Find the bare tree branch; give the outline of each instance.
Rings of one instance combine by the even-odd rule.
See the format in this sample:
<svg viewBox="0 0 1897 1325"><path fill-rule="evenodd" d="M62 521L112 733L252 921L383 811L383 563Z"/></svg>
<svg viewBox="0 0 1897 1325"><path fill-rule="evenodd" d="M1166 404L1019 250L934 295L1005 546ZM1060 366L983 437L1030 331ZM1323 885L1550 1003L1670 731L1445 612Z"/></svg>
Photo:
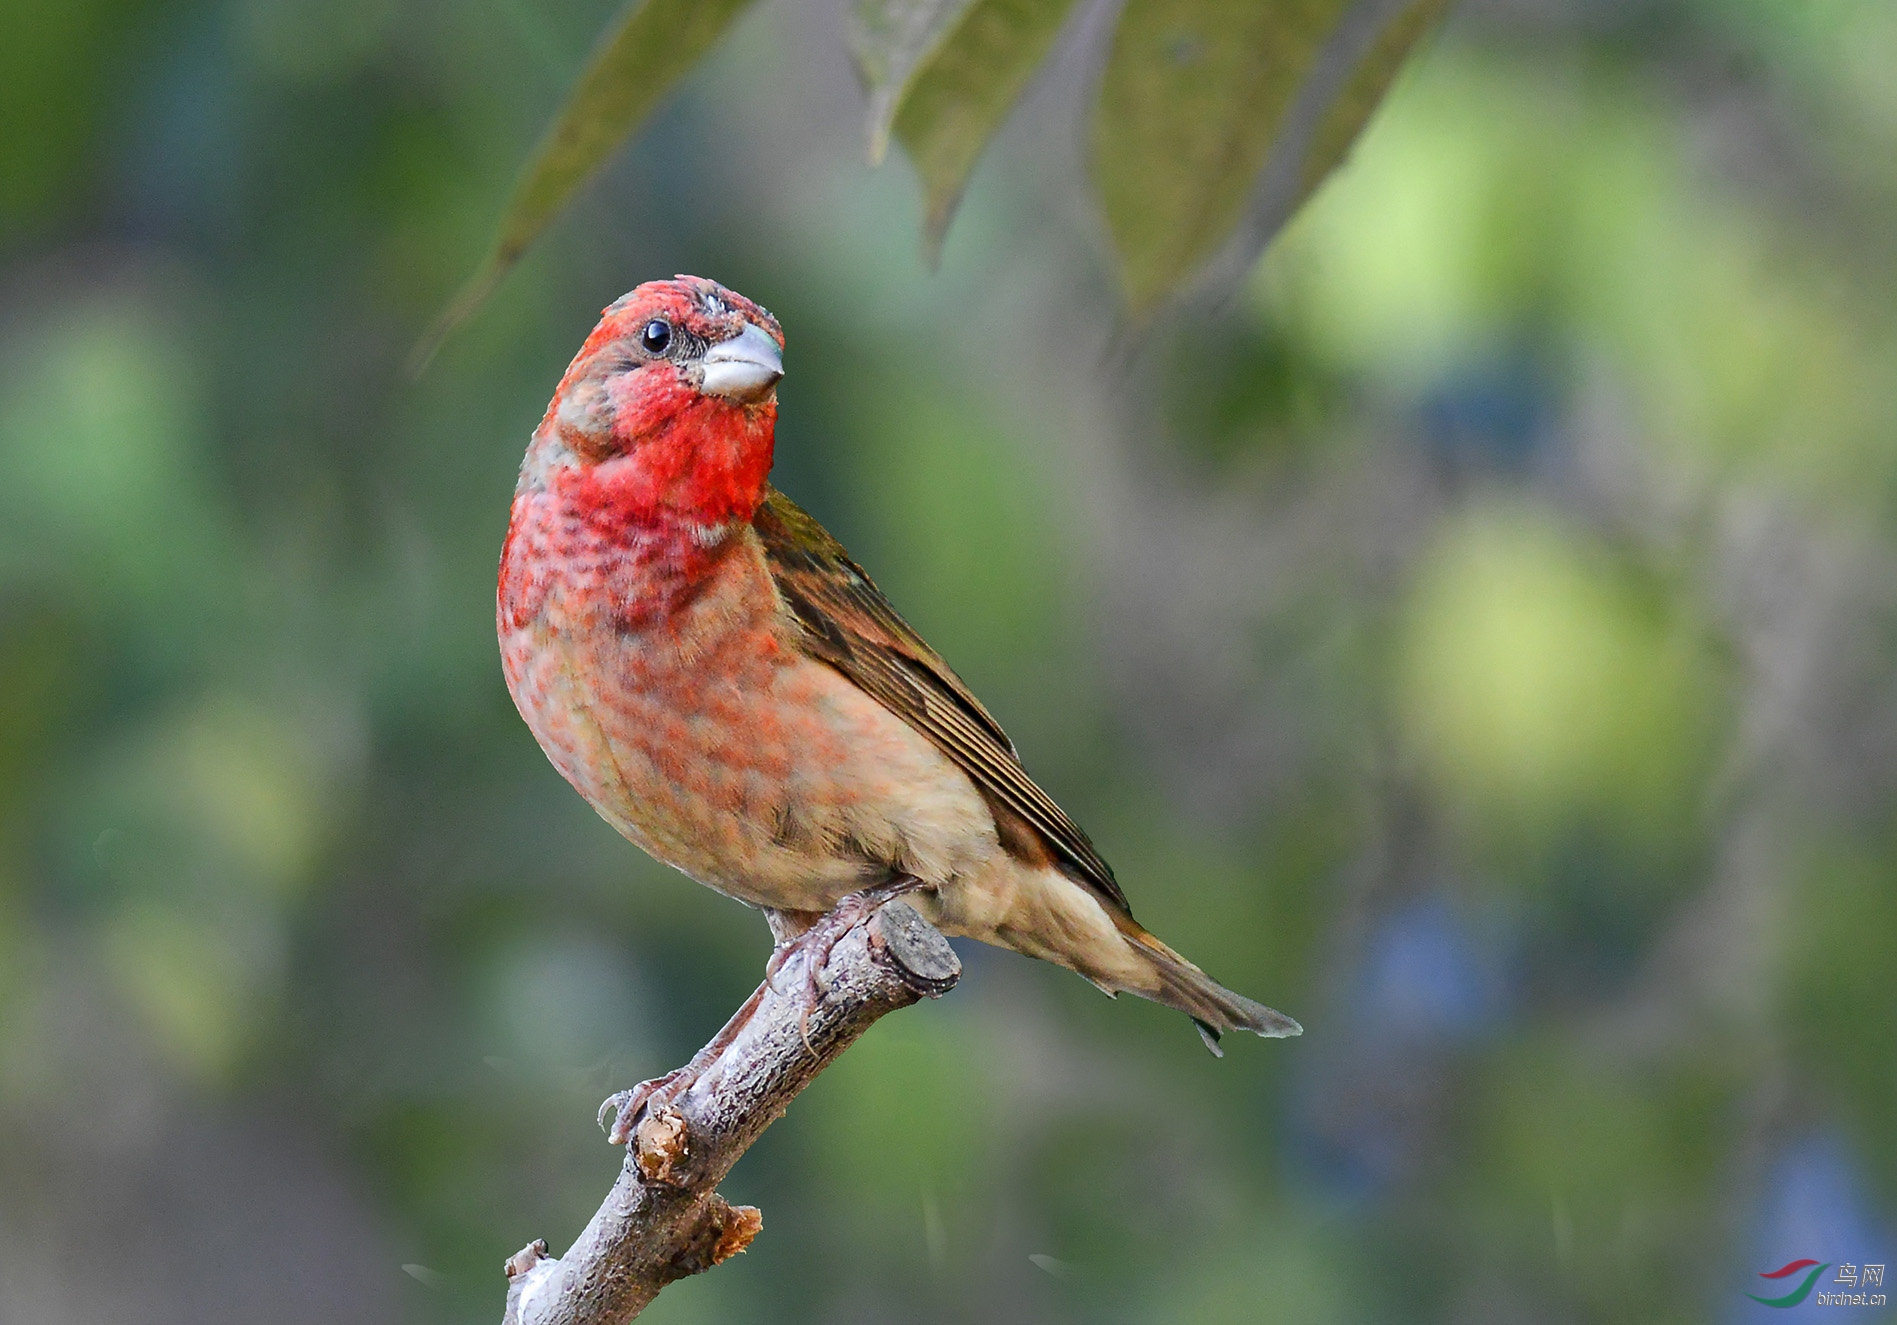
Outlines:
<svg viewBox="0 0 1897 1325"><path fill-rule="evenodd" d="M545 1242L536 1241L506 1262L510 1282L503 1325L617 1325L638 1315L666 1284L709 1268L746 1248L762 1227L758 1209L731 1205L714 1190L733 1165L811 1080L882 1015L951 989L960 976L959 962L944 938L908 905L893 900L835 941L818 983L823 993L812 1007L807 962L822 958L821 945L807 945L767 982L692 1064L699 1078L675 1100L652 1103L634 1130L623 1169L603 1204L563 1259L547 1257Z"/></svg>

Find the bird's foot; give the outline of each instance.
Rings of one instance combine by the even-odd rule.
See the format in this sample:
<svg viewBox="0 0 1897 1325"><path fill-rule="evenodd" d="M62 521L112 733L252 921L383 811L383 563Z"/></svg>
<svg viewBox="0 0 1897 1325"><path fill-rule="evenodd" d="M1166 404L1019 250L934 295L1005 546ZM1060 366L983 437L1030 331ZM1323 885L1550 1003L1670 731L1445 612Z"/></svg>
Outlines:
<svg viewBox="0 0 1897 1325"><path fill-rule="evenodd" d="M698 1079L700 1068L694 1063L610 1096L600 1106L598 1120L613 1145L623 1145L627 1143L642 1114L655 1105L671 1104L686 1093Z"/></svg>
<svg viewBox="0 0 1897 1325"><path fill-rule="evenodd" d="M599 1108L598 1121L614 1145L626 1144L643 1115L657 1107L676 1105L731 1044L754 1013L767 990L774 990L776 977L793 956L803 954L801 1032L807 1048L815 1052L809 1037L809 1017L820 1004L825 991L821 976L838 941L888 902L927 885L906 874L888 883L849 894L801 932L776 944L766 967L765 982L708 1045L684 1067L610 1096Z"/></svg>
<svg viewBox="0 0 1897 1325"><path fill-rule="evenodd" d="M794 954L803 954L803 1006L799 1028L807 1049L816 1052L809 1038L809 1016L820 1005L825 989L821 976L837 943L891 900L926 886L922 881L906 874L890 882L843 896L834 908L797 936L775 946L766 968L766 983L775 988L775 976Z"/></svg>
<svg viewBox="0 0 1897 1325"><path fill-rule="evenodd" d="M738 1038L757 1010L769 986L761 985L733 1015L715 1037L685 1066L610 1097L601 1104L597 1119L614 1145L626 1145L642 1115L657 1107L676 1106L707 1071L716 1075L721 1057Z"/></svg>

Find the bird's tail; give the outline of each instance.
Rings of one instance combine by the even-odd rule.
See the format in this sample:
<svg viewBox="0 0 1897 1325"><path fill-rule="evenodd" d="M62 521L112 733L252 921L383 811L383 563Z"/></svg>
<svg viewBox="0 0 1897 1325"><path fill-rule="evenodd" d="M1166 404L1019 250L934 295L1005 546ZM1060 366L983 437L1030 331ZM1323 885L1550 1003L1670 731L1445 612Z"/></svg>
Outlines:
<svg viewBox="0 0 1897 1325"><path fill-rule="evenodd" d="M1222 1057L1217 1041L1226 1031L1245 1030L1270 1039L1301 1035L1302 1026L1289 1016L1229 990L1121 912L1112 916L1116 927L1150 976L1150 984L1127 988L1131 992L1187 1014L1196 1023L1209 1050Z"/></svg>

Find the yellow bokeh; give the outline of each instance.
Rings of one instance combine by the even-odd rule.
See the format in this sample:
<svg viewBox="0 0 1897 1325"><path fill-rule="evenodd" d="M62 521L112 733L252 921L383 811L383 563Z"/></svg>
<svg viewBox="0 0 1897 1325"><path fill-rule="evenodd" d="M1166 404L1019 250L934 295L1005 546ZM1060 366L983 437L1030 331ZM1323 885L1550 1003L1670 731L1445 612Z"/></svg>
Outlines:
<svg viewBox="0 0 1897 1325"><path fill-rule="evenodd" d="M1404 723L1434 783L1448 799L1484 819L1533 833L1551 831L1576 815L1592 814L1638 833L1675 811L1704 749L1705 692L1712 679L1691 639L1651 609L1600 554L1546 515L1520 506L1478 507L1448 526L1422 571L1411 602L1399 662L1399 702Z"/></svg>

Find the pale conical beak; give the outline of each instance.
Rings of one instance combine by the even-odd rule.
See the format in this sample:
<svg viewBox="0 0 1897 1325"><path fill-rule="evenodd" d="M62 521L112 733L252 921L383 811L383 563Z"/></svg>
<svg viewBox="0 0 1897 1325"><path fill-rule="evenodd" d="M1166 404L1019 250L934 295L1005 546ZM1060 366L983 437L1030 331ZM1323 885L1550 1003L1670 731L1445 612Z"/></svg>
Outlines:
<svg viewBox="0 0 1897 1325"><path fill-rule="evenodd" d="M740 334L710 347L703 357L702 392L744 403L754 403L763 399L783 375L781 352L770 335L754 324L747 323Z"/></svg>

